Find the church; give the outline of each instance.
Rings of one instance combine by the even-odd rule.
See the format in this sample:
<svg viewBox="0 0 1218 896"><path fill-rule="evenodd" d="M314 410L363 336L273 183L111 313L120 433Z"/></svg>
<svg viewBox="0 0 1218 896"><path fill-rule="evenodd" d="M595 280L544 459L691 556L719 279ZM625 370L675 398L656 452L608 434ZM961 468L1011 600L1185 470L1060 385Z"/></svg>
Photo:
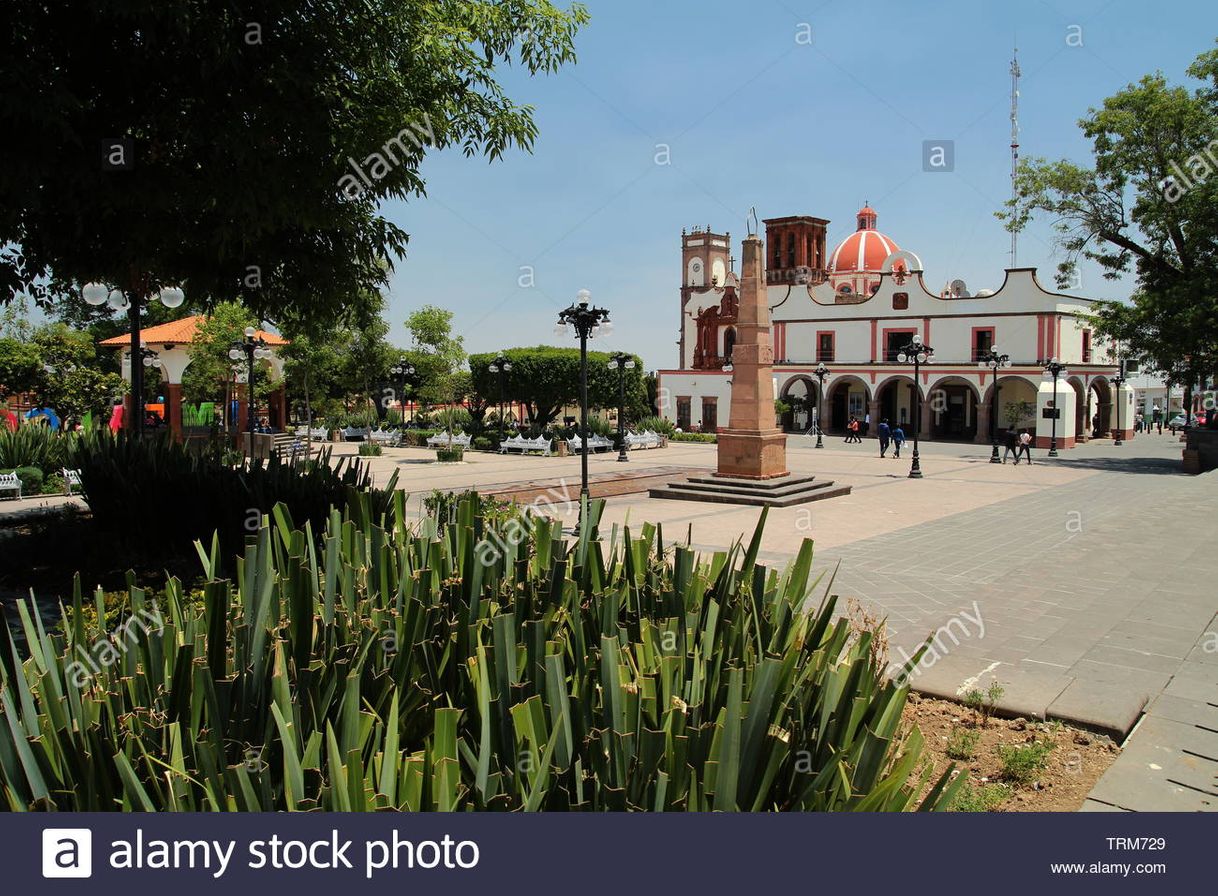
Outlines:
<svg viewBox="0 0 1218 896"><path fill-rule="evenodd" d="M827 219L807 215L765 219L766 292L771 315L776 409L787 432L806 432L818 422L825 433L842 433L851 419L870 420L872 434L879 419L902 423L911 437L916 399L913 367L898 360L901 350L916 335L935 352L920 371L922 404L919 439L989 443L994 432L1028 429L1046 449L1055 435L1060 449L1094 437L1133 436L1135 410L1134 389L1110 382L1120 368L1116 356L1092 332L1087 319L1096 300L1054 291L1041 284L1035 268L1009 267L999 287L972 292L962 280L952 280L936 291L926 285L921 259L878 228L878 212L867 204L855 214L855 230L830 252L826 246ZM717 432L729 420L738 287L730 234L697 227L682 233L678 367L657 371L661 411L684 431ZM1011 361L997 376L980 361L995 347ZM1055 383L1044 371L1052 358L1066 366ZM822 387L816 371L820 364L829 370ZM991 419L997 387L997 421Z"/></svg>

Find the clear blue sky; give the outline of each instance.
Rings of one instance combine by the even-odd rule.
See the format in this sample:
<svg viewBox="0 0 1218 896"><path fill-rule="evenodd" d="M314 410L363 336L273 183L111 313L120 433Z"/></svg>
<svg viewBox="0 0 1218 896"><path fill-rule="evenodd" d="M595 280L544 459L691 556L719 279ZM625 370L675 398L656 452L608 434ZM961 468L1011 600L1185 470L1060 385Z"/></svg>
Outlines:
<svg viewBox="0 0 1218 896"><path fill-rule="evenodd" d="M1016 39L1023 73L1020 107L1022 156L1090 158L1076 121L1114 91L1156 69L1181 82L1186 66L1218 36L1218 9L1211 0L1177 0L1151 5L1133 0L1038 0L917 3L873 0L588 0L592 21L577 38L578 63L553 76L530 79L514 68L502 73L514 101L535 105L540 134L532 154L515 152L496 164L442 152L424 162L428 198L388 205L384 212L412 235L407 258L399 262L390 293L391 339L407 343L402 322L411 309L430 303L451 309L470 352L554 342L554 319L582 287L613 312L616 333L595 348L635 350L650 368L675 366L681 227L704 226L731 231L737 249L750 205L763 218L806 213L830 219L829 249L854 229L854 213L866 199L879 211L879 229L921 256L931 288L959 276L973 289L998 286L1009 260L1009 236L992 214L1009 195L1009 59ZM1038 266L1047 285L1058 260L1049 228L1042 223L1020 237L1019 264ZM922 142L955 140L955 171L923 172ZM1083 268L1082 293L1109 299L1128 296L1129 283L1103 281L1096 268ZM535 286L521 288L522 265L535 269ZM656 165L657 144L668 144L671 164ZM812 45L796 43L803 22L811 27Z"/></svg>

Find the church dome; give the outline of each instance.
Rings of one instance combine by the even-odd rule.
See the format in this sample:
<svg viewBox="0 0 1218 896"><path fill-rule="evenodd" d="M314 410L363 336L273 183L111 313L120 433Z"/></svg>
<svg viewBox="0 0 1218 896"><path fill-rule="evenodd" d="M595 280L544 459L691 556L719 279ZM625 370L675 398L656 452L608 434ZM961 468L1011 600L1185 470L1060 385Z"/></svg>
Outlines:
<svg viewBox="0 0 1218 896"><path fill-rule="evenodd" d="M830 275L860 272L879 272L885 259L901 249L893 240L876 229L877 212L866 204L857 214L857 230L837 246L830 258L828 271ZM904 270L904 262L898 262L896 267Z"/></svg>

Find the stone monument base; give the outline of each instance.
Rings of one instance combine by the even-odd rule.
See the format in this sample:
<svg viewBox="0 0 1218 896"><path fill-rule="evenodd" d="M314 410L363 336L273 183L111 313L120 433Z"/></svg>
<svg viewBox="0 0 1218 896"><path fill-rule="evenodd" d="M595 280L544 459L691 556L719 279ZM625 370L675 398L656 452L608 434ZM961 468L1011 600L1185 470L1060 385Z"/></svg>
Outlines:
<svg viewBox="0 0 1218 896"><path fill-rule="evenodd" d="M720 432L717 437L718 459L716 476L755 480L765 480L788 476L785 452L787 435L780 430L760 431L728 429Z"/></svg>

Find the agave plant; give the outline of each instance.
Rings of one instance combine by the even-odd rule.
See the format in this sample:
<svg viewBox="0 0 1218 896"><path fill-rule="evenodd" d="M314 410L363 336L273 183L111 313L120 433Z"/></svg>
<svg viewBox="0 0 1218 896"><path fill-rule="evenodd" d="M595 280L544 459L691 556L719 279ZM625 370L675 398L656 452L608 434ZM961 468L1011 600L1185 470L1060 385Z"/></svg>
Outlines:
<svg viewBox="0 0 1218 896"><path fill-rule="evenodd" d="M49 631L23 604L20 616L30 655L21 659L8 636L0 653L0 795L12 810L641 810L664 811L940 809L954 798L951 770L932 783L919 768L921 737L899 726L907 689L883 676L871 649L871 635L834 620L832 595L809 610L811 542L781 571L757 563L763 517L749 545L699 557L687 546L665 547L661 529L650 525L599 535L600 501L585 506L578 539L565 540L558 523L540 516L482 517L477 495L464 496L453 513L409 524L402 492L379 514L368 494L352 492L344 510L331 510L319 542L279 504L249 539L233 580L221 577L218 540L197 547L206 578L202 602L188 600L177 580L167 582L164 606L152 607L140 587L129 588L129 622L109 634L88 630L79 586L67 626Z"/></svg>

